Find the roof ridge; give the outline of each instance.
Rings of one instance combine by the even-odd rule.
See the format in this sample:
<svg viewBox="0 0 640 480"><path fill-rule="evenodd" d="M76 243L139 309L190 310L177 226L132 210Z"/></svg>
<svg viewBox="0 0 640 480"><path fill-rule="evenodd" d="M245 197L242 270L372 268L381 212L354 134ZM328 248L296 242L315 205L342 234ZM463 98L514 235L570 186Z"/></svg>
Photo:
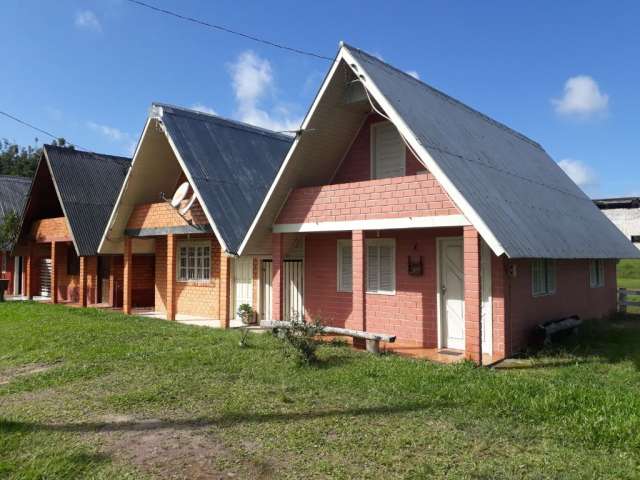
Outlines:
<svg viewBox="0 0 640 480"><path fill-rule="evenodd" d="M125 162L130 164L132 159L128 157L117 155L106 154L92 151L78 149L76 148L71 148L48 144L46 144L42 147L47 150L55 149L67 153L71 152L77 154L92 156L100 160L112 160Z"/></svg>
<svg viewBox="0 0 640 480"><path fill-rule="evenodd" d="M293 137L280 132L251 124L215 114L206 113L199 110L192 109L175 105L157 102L153 102L152 106L175 109L182 113L197 116L203 116L212 121L217 121L221 123L230 124L230 126L271 136L284 141L293 141Z"/></svg>
<svg viewBox="0 0 640 480"><path fill-rule="evenodd" d="M357 51L372 61L380 63L385 67L399 74L409 80L415 82L452 103L463 108L469 112L478 116L489 123L510 133L540 149L544 150L540 144L534 140L506 125L473 108L461 101L426 83L418 79L396 67L374 56L363 50L343 42L344 47Z"/></svg>

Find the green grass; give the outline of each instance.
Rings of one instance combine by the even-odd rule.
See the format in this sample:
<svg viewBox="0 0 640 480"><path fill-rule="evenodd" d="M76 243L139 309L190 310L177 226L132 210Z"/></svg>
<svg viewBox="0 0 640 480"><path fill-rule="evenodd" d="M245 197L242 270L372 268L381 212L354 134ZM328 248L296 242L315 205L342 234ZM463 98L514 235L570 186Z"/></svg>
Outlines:
<svg viewBox="0 0 640 480"><path fill-rule="evenodd" d="M279 341L270 335L251 335L249 348L238 347L239 332L205 329L93 310L27 303L0 303L0 379L22 365L53 365L53 369L15 377L0 387L0 478L32 479L103 478L135 478L166 473L125 454L127 449L153 441L145 419L158 419L165 433L163 456L185 447L188 432L195 431L212 457L212 469L241 478L578 478L638 478L640 471L640 326L628 319L586 323L579 336L571 339L558 351L538 355L509 370L477 368L469 364L446 366L387 355L377 357L340 346L322 346L319 366L299 367L284 356ZM127 448L113 448L117 435L127 439ZM115 423L117 416L126 416L127 422Z"/></svg>

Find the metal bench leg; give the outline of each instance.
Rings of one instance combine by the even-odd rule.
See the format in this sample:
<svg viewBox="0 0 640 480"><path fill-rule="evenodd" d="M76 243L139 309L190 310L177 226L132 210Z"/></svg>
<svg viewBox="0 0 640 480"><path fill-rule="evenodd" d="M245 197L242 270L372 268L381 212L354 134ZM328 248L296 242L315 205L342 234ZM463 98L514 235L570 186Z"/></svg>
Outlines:
<svg viewBox="0 0 640 480"><path fill-rule="evenodd" d="M366 342L366 348L367 352L378 354L380 353L380 341L378 340L373 340L367 339Z"/></svg>

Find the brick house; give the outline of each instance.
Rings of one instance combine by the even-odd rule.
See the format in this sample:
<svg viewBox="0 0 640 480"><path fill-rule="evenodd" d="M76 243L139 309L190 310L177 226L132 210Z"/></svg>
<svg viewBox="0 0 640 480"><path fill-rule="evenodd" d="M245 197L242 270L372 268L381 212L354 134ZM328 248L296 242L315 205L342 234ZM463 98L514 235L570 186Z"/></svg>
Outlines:
<svg viewBox="0 0 640 480"><path fill-rule="evenodd" d="M366 53L343 44L244 241L237 252L241 255L272 257L272 319L282 319L303 311L306 318L319 317L328 325L397 335L398 342L410 347L434 349L478 361L494 361L516 353L527 345L537 323L578 313L582 318L602 317L616 310L616 259L639 257L638 250L610 223L546 153L539 144ZM286 261L294 245L303 252L303 308L296 313L287 299L292 284Z"/></svg>
<svg viewBox="0 0 640 480"><path fill-rule="evenodd" d="M21 216L22 212L31 181L29 178L13 176L0 175L0 223L2 223L5 217L11 213ZM12 245L0 245L0 279L4 279L9 280L7 295L21 295L23 284L23 259L20 257L14 257L11 253Z"/></svg>
<svg viewBox="0 0 640 480"><path fill-rule="evenodd" d="M263 300L272 298L265 278L271 278L268 259L260 256L237 256L236 252L259 208L292 142L292 137L215 116L164 104L154 104L135 152L131 169L124 182L99 246L100 254L124 254L123 309L127 314L140 304L139 296L150 286L153 293L144 310L137 313L190 323L223 327L233 325L239 304L251 304L261 317L269 314ZM136 265L131 252L146 251L150 259L148 266ZM169 201L177 190L183 191L183 200L173 205Z"/></svg>
<svg viewBox="0 0 640 480"><path fill-rule="evenodd" d="M45 145L29 190L22 218L18 241L14 249L14 255L22 260L24 278L21 296L30 299L34 298L55 303L67 303L85 306L92 305L118 306L122 300L122 256L98 256L97 248L113 205L130 164L130 159L67 148Z"/></svg>

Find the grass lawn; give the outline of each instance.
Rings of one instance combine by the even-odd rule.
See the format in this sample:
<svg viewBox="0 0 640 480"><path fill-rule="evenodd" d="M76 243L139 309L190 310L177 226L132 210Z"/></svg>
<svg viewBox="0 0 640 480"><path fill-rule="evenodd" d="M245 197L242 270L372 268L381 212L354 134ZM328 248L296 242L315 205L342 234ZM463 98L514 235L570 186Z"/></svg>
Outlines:
<svg viewBox="0 0 640 480"><path fill-rule="evenodd" d="M469 364L445 366L388 355L378 357L329 344L320 348L321 364L301 368L285 357L278 340L267 334L250 336L250 348L239 348L239 332L207 329L95 310L14 302L0 305L0 478L28 479L117 478L477 478L639 478L640 472L640 328L635 321L590 322L559 351L531 358L512 369L478 369Z"/></svg>

